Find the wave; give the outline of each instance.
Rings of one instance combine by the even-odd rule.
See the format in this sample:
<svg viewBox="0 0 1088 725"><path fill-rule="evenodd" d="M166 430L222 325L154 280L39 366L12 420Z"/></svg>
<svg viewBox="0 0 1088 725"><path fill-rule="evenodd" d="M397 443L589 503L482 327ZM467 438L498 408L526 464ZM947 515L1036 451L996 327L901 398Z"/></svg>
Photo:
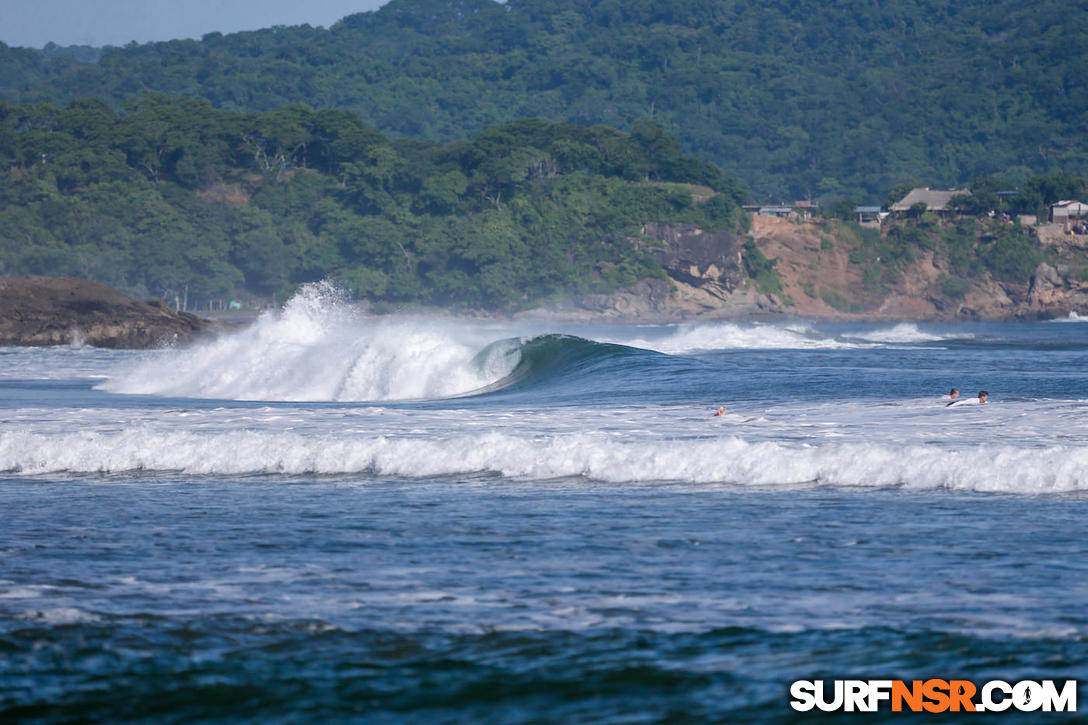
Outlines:
<svg viewBox="0 0 1088 725"><path fill-rule="evenodd" d="M969 334L953 335L944 335L922 331L915 323L900 323L890 327L867 332L844 334L843 338L861 340L879 343L910 343L931 342L955 339L973 339L974 335Z"/></svg>
<svg viewBox="0 0 1088 725"><path fill-rule="evenodd" d="M254 401L367 402L445 399L587 374L597 367L651 354L630 347L560 334L495 339L496 327L445 321L398 318L366 319L329 283L307 285L279 311L265 313L250 327L189 348L156 352L132 368L117 374L97 388L116 393Z"/></svg>
<svg viewBox="0 0 1088 725"><path fill-rule="evenodd" d="M548 334L527 338L501 340L483 349L477 357L482 361L493 360L501 356L510 357L516 353L518 361L507 375L479 392L546 382L555 383L567 377L586 377L601 368L627 365L654 354L638 348L605 342L599 342L565 334Z"/></svg>
<svg viewBox="0 0 1088 725"><path fill-rule="evenodd" d="M844 333L838 337L822 333L804 324L794 324L782 326L756 323L705 323L679 326L669 334L658 337L610 338L614 342L669 354L684 354L715 350L745 349L866 349L888 344L903 344L974 339L975 335L969 333L957 334L941 334L922 331L915 323L900 323L893 326L865 332Z"/></svg>
<svg viewBox="0 0 1088 725"><path fill-rule="evenodd" d="M659 337L610 338L614 342L670 354L683 354L714 350L747 349L869 349L886 344L901 344L974 339L975 335L969 333L955 334L941 334L922 331L915 323L900 323L893 326L865 332L853 332L835 336L822 333L805 324L798 323L783 326L757 323L703 323L677 326L674 331Z"/></svg>
<svg viewBox="0 0 1088 725"><path fill-rule="evenodd" d="M445 398L469 393L496 383L515 369L520 360L517 339L488 345L488 354L480 354L480 333L454 323L399 319L369 320L344 301L342 295L327 282L305 286L280 311L264 313L252 326L190 348L157 352L132 369L113 377L98 388L117 393L240 400L313 401L382 401Z"/></svg>
<svg viewBox="0 0 1088 725"><path fill-rule="evenodd" d="M822 334L805 325L798 324L783 326L754 323L704 323L700 324L681 325L669 334L658 337L610 338L610 342L671 354L683 354L704 351L732 349L837 349L867 347L856 343L840 340Z"/></svg>
<svg viewBox="0 0 1088 725"><path fill-rule="evenodd" d="M1088 322L1088 316L1084 316L1078 315L1078 313L1074 311L1070 311L1067 317L1061 318L1055 318L1047 321L1049 322L1058 323L1077 323Z"/></svg>
<svg viewBox="0 0 1088 725"><path fill-rule="evenodd" d="M417 478L488 473L521 479L582 478L610 482L671 481L761 486L902 487L1037 494L1088 490L1088 447L1064 446L1037 448L993 444L955 447L866 443L788 444L777 442L751 442L735 437L708 439L637 440L592 433L568 433L525 437L493 432L446 437L341 436L252 431L225 432L169 432L137 429L119 433L84 432L64 434L0 433L0 470L27 475L70 473L178 472L192 475L307 474L390 476Z"/></svg>

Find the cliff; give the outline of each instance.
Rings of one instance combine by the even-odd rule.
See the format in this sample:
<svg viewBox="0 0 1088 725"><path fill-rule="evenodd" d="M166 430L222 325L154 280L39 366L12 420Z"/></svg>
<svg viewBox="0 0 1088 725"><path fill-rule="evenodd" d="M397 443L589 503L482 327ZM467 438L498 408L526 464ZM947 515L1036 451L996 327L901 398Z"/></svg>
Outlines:
<svg viewBox="0 0 1088 725"><path fill-rule="evenodd" d="M1029 228L1019 231L1041 251L1037 267L1019 280L1002 279L973 261L965 271L940 244L920 244L911 250L910 261L898 265L892 274L881 258L865 247L856 226L837 222L753 216L748 235L726 232L708 233L691 224L646 224L637 243L655 256L667 272L668 280L646 280L611 294L582 296L553 311L568 317L667 322L688 319L765 319L779 316L848 321L859 320L967 321L1049 319L1088 311L1088 239L1064 236L1052 239ZM770 284L753 278L744 243L749 240L774 269ZM970 254L979 257L983 245L977 241ZM869 237L880 236L874 228Z"/></svg>
<svg viewBox="0 0 1088 725"><path fill-rule="evenodd" d="M939 236L931 227L932 237L919 240L897 273L870 278L874 260L864 261L856 226L822 221L800 221L757 216L751 231L764 255L778 259L776 267L784 293L777 298L776 312L814 318L934 321L1021 320L1049 319L1088 310L1088 281L1083 275L1088 257L1083 243L1071 237L1056 243L1040 238L1034 227L1008 227L1008 232L1025 240L1018 257L1039 259L1022 276L998 274L985 266L992 233L980 222L960 220L975 225L976 237L965 259L955 260L946 245L932 241Z"/></svg>
<svg viewBox="0 0 1088 725"><path fill-rule="evenodd" d="M0 345L42 346L78 343L110 348L149 348L187 341L210 329L211 323L194 315L176 312L161 302L140 302L102 285L84 279L29 277L0 277Z"/></svg>

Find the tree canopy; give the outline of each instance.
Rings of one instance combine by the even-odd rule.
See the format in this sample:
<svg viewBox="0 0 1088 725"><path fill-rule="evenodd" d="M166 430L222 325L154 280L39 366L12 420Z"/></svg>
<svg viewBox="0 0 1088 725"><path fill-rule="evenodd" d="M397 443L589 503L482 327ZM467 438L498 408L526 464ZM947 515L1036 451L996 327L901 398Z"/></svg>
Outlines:
<svg viewBox="0 0 1088 725"><path fill-rule="evenodd" d="M523 120L486 130L467 140L446 144L389 138L346 110L313 110L297 104L266 112L223 111L205 101L150 94L117 110L99 99L79 99L62 107L50 104L0 104L0 272L83 276L145 297L184 294L195 303L248 291L260 295L283 294L299 283L332 277L364 297L387 304L419 303L514 310L562 294L607 290L664 272L637 240L641 222L688 221L710 228L741 228L746 190L715 167L686 155L657 121L641 120L629 134L606 127Z"/></svg>
<svg viewBox="0 0 1088 725"><path fill-rule="evenodd" d="M299 26L106 49L96 56L86 48L33 50L0 47L0 99L62 103L84 95L102 98L119 108L151 89L176 97L204 98L222 110L269 111L299 102L318 109L349 109L384 134L434 141L463 140L493 126L529 116L587 126L603 124L633 131L636 120L652 117L669 129L686 152L710 160L766 198L788 199L851 196L878 201L897 183L916 180L933 187L958 187L983 174L1088 173L1085 120L1088 116L1087 4L1065 0L924 0L885 3L808 0L768 3L745 0L507 0L393 0L378 11L351 15L328 29Z"/></svg>

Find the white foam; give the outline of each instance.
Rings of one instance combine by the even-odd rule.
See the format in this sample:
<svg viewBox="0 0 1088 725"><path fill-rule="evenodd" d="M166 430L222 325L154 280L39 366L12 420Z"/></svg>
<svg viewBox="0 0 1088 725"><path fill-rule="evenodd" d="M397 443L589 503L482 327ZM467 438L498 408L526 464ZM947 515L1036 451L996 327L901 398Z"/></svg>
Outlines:
<svg viewBox="0 0 1088 725"><path fill-rule="evenodd" d="M868 332L860 332L845 334L844 338L865 340L871 342L894 343L909 343L938 341L950 339L946 336L922 331L916 324L903 322L887 328L882 328Z"/></svg>
<svg viewBox="0 0 1088 725"><path fill-rule="evenodd" d="M1061 318L1055 318L1048 321L1048 322L1061 323L1075 323L1088 322L1088 316L1084 316L1078 315L1078 313L1074 311L1070 311L1067 317Z"/></svg>
<svg viewBox="0 0 1088 725"><path fill-rule="evenodd" d="M179 471L189 474L357 474L390 475L412 478L490 472L509 477L540 479L579 477L610 482L672 481L767 486L821 486L938 488L1034 494L1088 490L1088 446L1027 447L991 444L955 447L847 442L800 443L752 442L736 437L646 441L598 433L565 433L527 437L493 432L437 438L433 436L312 435L248 431L221 433L167 432L139 429L120 433L87 432L53 435L14 432L0 433L0 469L30 474L73 472Z"/></svg>
<svg viewBox="0 0 1088 725"><path fill-rule="evenodd" d="M607 341L672 354L682 354L703 351L733 349L834 349L867 347L856 343L844 342L821 334L804 325L797 324L784 326L753 323L703 323L679 325L666 335L658 337L611 337Z"/></svg>
<svg viewBox="0 0 1088 725"><path fill-rule="evenodd" d="M346 303L331 285L323 283L306 286L279 311L263 314L252 326L190 349L157 351L139 365L98 386L109 392L239 400L326 401L369 401L443 398L471 392L494 382L510 372L518 361L516 346L496 349L482 364L473 359L488 341L466 327L447 322L398 319L368 320Z"/></svg>

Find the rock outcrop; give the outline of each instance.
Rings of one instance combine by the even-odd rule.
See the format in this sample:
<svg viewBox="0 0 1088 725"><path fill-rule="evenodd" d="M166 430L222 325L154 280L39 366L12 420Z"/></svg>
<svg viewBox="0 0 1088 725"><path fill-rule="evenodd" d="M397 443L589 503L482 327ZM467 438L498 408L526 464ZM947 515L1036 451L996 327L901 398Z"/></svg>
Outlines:
<svg viewBox="0 0 1088 725"><path fill-rule="evenodd" d="M667 273L669 279L647 279L612 293L583 295L543 312L573 319L613 319L618 321L667 322L695 318L747 318L774 315L782 309L781 301L756 289L742 269L743 236L732 232L706 232L694 224L672 223L648 223L642 227L640 237L630 241L656 259Z"/></svg>
<svg viewBox="0 0 1088 725"><path fill-rule="evenodd" d="M149 348L185 342L210 329L212 323L192 314L176 312L161 302L140 302L102 285L84 279L30 277L0 277L0 345L38 346L80 344L111 348Z"/></svg>
<svg viewBox="0 0 1088 725"><path fill-rule="evenodd" d="M1025 307L1029 312L1045 318L1062 317L1073 311L1083 311L1088 309L1088 283L1072 279L1071 270L1065 265L1052 266L1042 262L1037 268L1029 285Z"/></svg>

